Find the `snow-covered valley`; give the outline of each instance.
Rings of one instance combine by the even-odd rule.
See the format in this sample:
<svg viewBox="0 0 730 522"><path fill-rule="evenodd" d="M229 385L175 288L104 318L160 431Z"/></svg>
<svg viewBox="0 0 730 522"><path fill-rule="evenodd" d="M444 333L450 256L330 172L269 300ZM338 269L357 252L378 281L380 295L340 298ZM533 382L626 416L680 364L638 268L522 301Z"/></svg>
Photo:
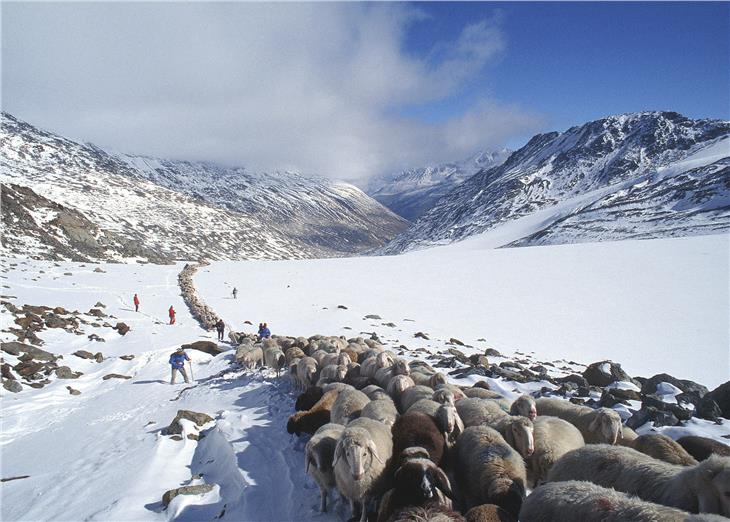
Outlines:
<svg viewBox="0 0 730 522"><path fill-rule="evenodd" d="M204 331L188 313L176 280L181 266L57 263L16 259L2 270L3 300L17 307L27 304L80 310L82 336L58 327L38 331L45 351L64 356L58 362L84 374L72 380L50 376L46 386L34 390L25 381L19 394L2 390L2 479L25 477L2 482L2 520L346 520L350 515L346 501L336 500L329 515L318 514L319 493L303 469L303 440L285 432L295 396L286 377L278 379L269 371L248 373L233 365L233 349L216 356L189 349L195 385L169 385L168 356L181 344L216 338L214 332ZM730 235L689 238L494 250L474 240L399 256L295 261L216 262L200 269L194 279L199 295L236 331L254 332L256 323L266 321L276 335L378 336L386 346L408 358L444 353L456 347L468 356L494 347L505 356L491 359L551 363L550 376L583 371L586 364L607 359L619 362L631 377L664 372L714 388L730 376L728 332L728 263ZM554 387L544 381L520 383L502 378L472 376L451 381L466 386L481 378L507 397ZM674 438L694 432L725 442L729 427L694 418L682 425L656 428ZM209 414L214 420L200 426L183 419L181 441L160 433L181 409ZM186 485L211 485L209 492L178 496L163 510L163 492ZM6 306L2 311L2 341L13 341L14 316ZM125 322L131 330L123 336L100 322ZM73 356L76 351L102 352L103 362ZM167 325L167 308L177 309L177 325ZM106 319L86 314L101 302ZM14 366L21 359L3 351L4 362ZM132 294L141 296L140 313L133 312ZM619 403L615 408L626 418L632 412ZM235 301L230 294L234 285L240 291ZM111 373L131 377L102 379ZM637 431L651 432L650 422ZM88 339L94 333L106 342ZM82 393L73 396L67 386ZM467 346L454 345L453 337Z"/></svg>

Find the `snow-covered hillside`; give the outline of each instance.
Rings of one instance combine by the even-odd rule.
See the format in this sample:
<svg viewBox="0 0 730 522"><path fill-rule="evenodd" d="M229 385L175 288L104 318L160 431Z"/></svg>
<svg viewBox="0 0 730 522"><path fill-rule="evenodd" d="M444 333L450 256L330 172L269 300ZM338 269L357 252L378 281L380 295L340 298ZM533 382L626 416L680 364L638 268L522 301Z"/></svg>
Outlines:
<svg viewBox="0 0 730 522"><path fill-rule="evenodd" d="M3 247L13 253L60 259L142 259L152 261L195 259L297 258L351 254L379 246L407 227L406 222L351 185L301 176L294 173L254 174L241 169L228 169L208 164L170 161L108 153L92 145L77 143L39 129L3 113L3 133L0 139L0 180L3 184Z"/></svg>
<svg viewBox="0 0 730 522"><path fill-rule="evenodd" d="M445 163L436 165L410 169L394 174L375 178L368 184L367 193L399 215L409 220L414 221L435 205L438 200L454 188L481 170L491 168L502 164L512 151L505 149L495 152L480 152L462 161Z"/></svg>
<svg viewBox="0 0 730 522"><path fill-rule="evenodd" d="M483 170L451 191L409 229L379 251L383 253L395 253L458 240L489 230L495 230L516 220L532 218L532 227L523 227L521 235L507 237L499 246L573 243L577 242L685 236L718 232L730 228L730 121L693 120L671 112L646 112L614 116L569 129L562 133L555 132L536 136L498 167Z"/></svg>

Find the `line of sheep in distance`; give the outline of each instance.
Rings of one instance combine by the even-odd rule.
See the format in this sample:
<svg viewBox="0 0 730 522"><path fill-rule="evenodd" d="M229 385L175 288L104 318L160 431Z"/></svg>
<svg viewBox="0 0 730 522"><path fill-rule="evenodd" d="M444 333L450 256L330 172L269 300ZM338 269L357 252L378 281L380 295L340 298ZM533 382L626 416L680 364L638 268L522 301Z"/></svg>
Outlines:
<svg viewBox="0 0 730 522"><path fill-rule="evenodd" d="M305 447L305 469L321 491L320 511L326 511L328 495L334 488L350 503L353 519L385 521L523 521L716 521L730 515L730 447L711 439L691 436L675 441L661 434L636 435L613 409L580 406L562 398L523 395L512 401L490 389L486 380L469 387L456 386L424 361L399 358L374 339L313 336L309 338L276 337L259 342L252 336L231 332L231 338L237 346L236 361L248 370L261 366L287 373L299 395L286 427L289 433L311 435Z"/></svg>

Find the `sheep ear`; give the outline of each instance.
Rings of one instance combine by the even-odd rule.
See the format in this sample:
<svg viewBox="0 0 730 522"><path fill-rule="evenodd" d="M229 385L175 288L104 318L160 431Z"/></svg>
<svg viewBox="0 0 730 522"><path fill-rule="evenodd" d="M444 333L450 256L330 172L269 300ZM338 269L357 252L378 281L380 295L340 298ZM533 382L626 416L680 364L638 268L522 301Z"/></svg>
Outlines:
<svg viewBox="0 0 730 522"><path fill-rule="evenodd" d="M372 456L382 464L384 464L384 463L379 456L377 452L377 449L375 444L372 440L368 440L368 448Z"/></svg>
<svg viewBox="0 0 730 522"><path fill-rule="evenodd" d="M333 468L334 468L341 457L342 455L343 447L342 449L342 444L338 442L338 443L335 449L333 464Z"/></svg>
<svg viewBox="0 0 730 522"><path fill-rule="evenodd" d="M444 494L450 498L453 496L453 492L452 492L449 479L441 468L437 467L434 470L438 484L438 487Z"/></svg>

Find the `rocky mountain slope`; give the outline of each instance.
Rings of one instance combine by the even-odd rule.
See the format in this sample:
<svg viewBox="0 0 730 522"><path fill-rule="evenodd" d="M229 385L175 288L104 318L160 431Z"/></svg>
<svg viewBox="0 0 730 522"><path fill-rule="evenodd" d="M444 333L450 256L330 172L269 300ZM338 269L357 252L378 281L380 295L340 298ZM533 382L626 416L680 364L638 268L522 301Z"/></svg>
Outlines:
<svg viewBox="0 0 730 522"><path fill-rule="evenodd" d="M492 230L500 236L496 246L519 246L623 239L684 236L711 233L730 229L730 122L715 120L693 120L673 112L645 112L613 116L572 128L562 133L553 132L536 136L499 166L483 170L448 193L409 229L379 251L383 253L396 253L436 244L447 243Z"/></svg>
<svg viewBox="0 0 730 522"><path fill-rule="evenodd" d="M351 185L289 173L251 173L241 168L225 168L205 163L173 161L110 153L89 144L81 144L39 129L3 113L3 132L0 138L0 180L3 185L3 247L6 251L43 258L82 260L124 260L137 259L157 262L181 259L299 258L346 255L381 246L409 224Z"/></svg>
<svg viewBox="0 0 730 522"><path fill-rule="evenodd" d="M375 199L399 215L413 222L436 204L438 200L451 190L481 170L497 166L503 163L512 151L506 149L495 152L480 152L465 160L406 170L398 173L377 178L370 182L366 191Z"/></svg>

